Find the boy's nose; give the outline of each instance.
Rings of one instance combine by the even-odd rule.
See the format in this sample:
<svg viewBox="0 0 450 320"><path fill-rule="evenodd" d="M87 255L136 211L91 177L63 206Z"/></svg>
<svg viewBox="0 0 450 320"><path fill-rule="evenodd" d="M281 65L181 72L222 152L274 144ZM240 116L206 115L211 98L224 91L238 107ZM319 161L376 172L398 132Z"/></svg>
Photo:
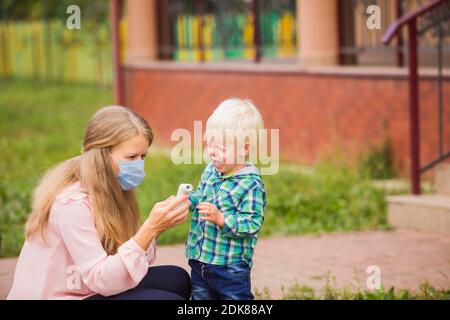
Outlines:
<svg viewBox="0 0 450 320"><path fill-rule="evenodd" d="M210 157L211 160L214 161L220 161L219 157L215 154L211 154Z"/></svg>
<svg viewBox="0 0 450 320"><path fill-rule="evenodd" d="M209 155L211 158L216 156L217 155L215 151L216 150L210 150L209 153Z"/></svg>

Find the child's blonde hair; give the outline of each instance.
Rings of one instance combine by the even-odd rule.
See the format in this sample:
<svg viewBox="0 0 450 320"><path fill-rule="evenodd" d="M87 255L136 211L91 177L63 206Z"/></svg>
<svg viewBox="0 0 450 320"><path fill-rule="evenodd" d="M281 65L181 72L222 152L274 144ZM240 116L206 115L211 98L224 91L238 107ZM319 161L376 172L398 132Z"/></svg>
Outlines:
<svg viewBox="0 0 450 320"><path fill-rule="evenodd" d="M32 211L27 221L25 231L27 239L37 234L45 242L45 229L48 223L51 206L56 196L67 186L75 182L79 181L89 195L91 201L97 230L104 249L110 254L116 253L118 246L133 236L139 227L140 216L137 202L133 191L123 191L113 170L110 154L113 147L139 134L143 134L147 138L149 147L153 140L152 130L144 118L128 108L117 106L109 106L98 110L91 119L85 132L82 154L61 163L47 172L35 190L33 200Z"/></svg>
<svg viewBox="0 0 450 320"><path fill-rule="evenodd" d="M259 130L264 128L264 122L261 114L252 101L247 99L233 98L222 101L208 119L206 124L207 136L208 138L208 132L215 132L219 131L227 137L234 138L240 132L247 137L245 139L250 138L251 142L256 144L256 142Z"/></svg>

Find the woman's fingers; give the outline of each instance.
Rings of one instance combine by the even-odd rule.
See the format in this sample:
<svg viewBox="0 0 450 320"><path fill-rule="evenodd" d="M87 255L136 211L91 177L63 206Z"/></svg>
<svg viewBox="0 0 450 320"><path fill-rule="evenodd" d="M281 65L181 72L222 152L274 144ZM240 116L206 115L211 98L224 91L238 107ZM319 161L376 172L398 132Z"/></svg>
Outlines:
<svg viewBox="0 0 450 320"><path fill-rule="evenodd" d="M164 200L156 203L156 206L161 207L167 206L175 197L176 196L171 195L171 196Z"/></svg>
<svg viewBox="0 0 450 320"><path fill-rule="evenodd" d="M175 220L175 224L177 225L183 223L186 219L188 214L188 210L186 210L186 211L179 215Z"/></svg>
<svg viewBox="0 0 450 320"><path fill-rule="evenodd" d="M186 195L184 195L178 198L174 197L166 206L167 209L170 210L177 208L180 205L188 199L188 196Z"/></svg>
<svg viewBox="0 0 450 320"><path fill-rule="evenodd" d="M175 208L176 209L171 210L171 215L176 217L188 210L190 206L190 202L189 201L185 201L187 202L181 204L180 206Z"/></svg>
<svg viewBox="0 0 450 320"><path fill-rule="evenodd" d="M155 204L148 217L146 223L150 226L156 230L158 230L158 235L173 227L185 221L187 216L190 203L191 202L187 200L187 196L180 197L180 199L176 199L176 197L172 196L165 200Z"/></svg>

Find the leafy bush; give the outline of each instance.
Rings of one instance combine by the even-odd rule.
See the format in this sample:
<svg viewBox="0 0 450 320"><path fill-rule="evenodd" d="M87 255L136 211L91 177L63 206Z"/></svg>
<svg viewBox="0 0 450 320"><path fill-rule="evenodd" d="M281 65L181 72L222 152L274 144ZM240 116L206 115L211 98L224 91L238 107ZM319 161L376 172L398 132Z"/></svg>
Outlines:
<svg viewBox="0 0 450 320"><path fill-rule="evenodd" d="M381 146L370 146L369 151L365 155L361 157L359 167L361 172L366 175L370 178L377 179L387 179L394 178L396 174L394 167L392 156L391 145L391 141L387 138Z"/></svg>

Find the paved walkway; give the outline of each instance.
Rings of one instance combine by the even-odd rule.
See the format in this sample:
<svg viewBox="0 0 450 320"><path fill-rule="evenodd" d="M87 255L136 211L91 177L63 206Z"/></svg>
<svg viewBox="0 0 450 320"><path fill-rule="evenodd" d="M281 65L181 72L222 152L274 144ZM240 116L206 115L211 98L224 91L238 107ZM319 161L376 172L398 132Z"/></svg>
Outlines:
<svg viewBox="0 0 450 320"><path fill-rule="evenodd" d="M428 281L436 288L450 288L450 237L430 233L401 229L390 231L366 231L347 233L333 233L319 236L276 237L259 240L256 250L252 275L253 290L267 287L270 291L272 299L282 297L281 285L288 286L296 281L301 284L308 285L320 291L325 283L324 275L328 273L335 277L337 286L350 285L365 289L367 276L366 270L369 265L378 265L381 270L381 282L387 288L393 286L397 288L416 289L423 281ZM189 270L184 255L184 245L172 245L158 247L157 265L172 264L181 266ZM0 259L0 299L4 299L11 285L16 258Z"/></svg>

